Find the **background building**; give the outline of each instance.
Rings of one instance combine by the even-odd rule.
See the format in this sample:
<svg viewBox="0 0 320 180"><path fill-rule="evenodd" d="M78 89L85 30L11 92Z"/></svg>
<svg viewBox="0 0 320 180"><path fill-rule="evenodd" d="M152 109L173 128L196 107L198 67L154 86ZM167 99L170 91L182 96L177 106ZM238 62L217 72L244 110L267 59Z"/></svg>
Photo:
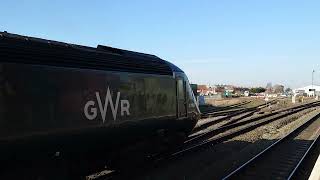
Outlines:
<svg viewBox="0 0 320 180"><path fill-rule="evenodd" d="M307 86L299 88L293 90L294 95L300 95L311 96L315 96L320 94L320 86L316 85L310 85L308 86Z"/></svg>

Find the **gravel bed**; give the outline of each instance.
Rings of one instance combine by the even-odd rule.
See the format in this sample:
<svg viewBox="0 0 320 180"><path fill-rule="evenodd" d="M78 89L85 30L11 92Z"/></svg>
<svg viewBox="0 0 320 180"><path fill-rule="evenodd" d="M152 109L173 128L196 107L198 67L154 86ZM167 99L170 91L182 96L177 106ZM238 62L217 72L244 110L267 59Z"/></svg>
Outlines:
<svg viewBox="0 0 320 180"><path fill-rule="evenodd" d="M208 132L214 129L216 129L224 125L230 121L235 119L240 118L246 115L252 112L245 112L247 113L243 113L236 116L234 116L221 122L214 124L202 130L197 131L191 134L189 137L191 137ZM219 119L222 118L226 117L224 115L223 117L215 118L208 118L204 120L199 121L196 126L196 128L201 126L203 125ZM243 119L247 119L252 117L254 116L251 116L249 117Z"/></svg>
<svg viewBox="0 0 320 180"><path fill-rule="evenodd" d="M211 147L209 147L204 150L194 153L189 154L174 160L168 164L154 168L143 175L136 178L137 179L173 179L177 180L194 179L219 179L228 172L229 172L247 160L284 135L289 131L303 123L308 117L320 112L320 108L311 108L273 122L249 132L234 138L230 140Z"/></svg>
<svg viewBox="0 0 320 180"><path fill-rule="evenodd" d="M227 117L225 116L218 116L216 117L204 118L199 120L195 127L198 127L204 124L208 124L206 123L211 122L219 119L222 118Z"/></svg>
<svg viewBox="0 0 320 180"><path fill-rule="evenodd" d="M268 134L275 134L279 132L278 128L279 128L287 124L292 121L293 121L297 119L303 115L308 113L312 111L312 109L310 108L288 116L284 118L279 119L260 127L259 127L254 130L244 134L236 137L237 139L235 140L244 140L248 142L253 142L258 138L263 135ZM249 125L253 125L258 124L260 123L279 116L282 116L282 113L276 115L259 120L240 126L239 126L228 131L223 132L218 135L211 138L210 139L219 137L229 133L237 131ZM241 139L243 137L246 139Z"/></svg>
<svg viewBox="0 0 320 180"><path fill-rule="evenodd" d="M225 158L217 161L210 166L203 170L201 174L205 174L204 180L210 172L214 169L218 169L220 170L208 177L212 178L217 179L221 178L229 172L230 172L254 156L273 143L277 140L283 137L291 131L301 125L314 115L320 112L320 108L312 108L300 112L296 114L287 117L273 122L249 132L236 137L224 142L224 144L230 143L235 145L233 146L229 146L229 149L227 149L220 143L217 148L224 148L225 151L229 152L228 156Z"/></svg>

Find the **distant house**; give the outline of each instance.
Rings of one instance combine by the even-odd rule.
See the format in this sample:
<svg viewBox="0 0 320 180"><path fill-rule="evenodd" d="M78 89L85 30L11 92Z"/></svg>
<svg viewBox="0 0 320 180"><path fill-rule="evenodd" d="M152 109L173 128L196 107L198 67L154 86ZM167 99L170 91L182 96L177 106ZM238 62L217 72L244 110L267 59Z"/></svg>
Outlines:
<svg viewBox="0 0 320 180"><path fill-rule="evenodd" d="M261 93L256 93L256 96L259 97L266 97L267 95L267 94L263 92Z"/></svg>
<svg viewBox="0 0 320 180"><path fill-rule="evenodd" d="M274 93L270 94L265 95L270 98L274 98L278 97L278 94Z"/></svg>
<svg viewBox="0 0 320 180"><path fill-rule="evenodd" d="M197 90L197 92L201 95L207 96L209 95L216 94L215 87L210 87L206 85L198 85Z"/></svg>
<svg viewBox="0 0 320 180"><path fill-rule="evenodd" d="M310 85L308 86L307 86L299 88L293 90L294 95L305 95L310 97L318 95L320 95L320 86L316 85Z"/></svg>
<svg viewBox="0 0 320 180"><path fill-rule="evenodd" d="M235 86L227 85L229 86L225 86L224 90L225 88L225 92L232 93L233 93L235 88L233 87Z"/></svg>
<svg viewBox="0 0 320 180"><path fill-rule="evenodd" d="M218 93L224 93L225 90L224 87L219 86L215 88L215 92Z"/></svg>
<svg viewBox="0 0 320 180"><path fill-rule="evenodd" d="M244 91L244 96L248 97L250 94L250 92L248 91Z"/></svg>

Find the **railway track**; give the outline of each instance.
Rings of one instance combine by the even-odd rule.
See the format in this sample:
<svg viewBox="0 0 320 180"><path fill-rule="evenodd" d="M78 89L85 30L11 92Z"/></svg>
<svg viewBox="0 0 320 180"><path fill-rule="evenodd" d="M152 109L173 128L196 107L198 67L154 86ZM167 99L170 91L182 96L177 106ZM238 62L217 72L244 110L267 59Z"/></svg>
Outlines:
<svg viewBox="0 0 320 180"><path fill-rule="evenodd" d="M208 118L212 117L225 116L230 114L239 112L244 110L248 108L238 108L236 109L223 110L219 111L214 111L203 113L202 112L201 118Z"/></svg>
<svg viewBox="0 0 320 180"><path fill-rule="evenodd" d="M319 136L320 132L320 113L317 113L316 115L294 130L284 137L278 140L254 157L225 177L224 179L290 179L295 176L305 158L309 156L310 151L320 140Z"/></svg>
<svg viewBox="0 0 320 180"><path fill-rule="evenodd" d="M196 126L193 131L194 132L196 132L207 128L215 124L217 124L224 121L228 120L236 116L247 113L251 113L249 114L252 115L254 115L252 114L258 110L255 108L252 108L248 109L244 109L240 111L234 112L231 113L224 117L219 118L215 120L204 123L199 126ZM250 115L246 116L241 118L236 118L239 120L249 116Z"/></svg>
<svg viewBox="0 0 320 180"><path fill-rule="evenodd" d="M230 105L228 106L220 107L208 106L203 108L206 108L201 111L201 112L205 114L205 113L209 113L214 112L223 111L232 109L243 106L244 105L248 104L252 101L246 101L242 102Z"/></svg>
<svg viewBox="0 0 320 180"><path fill-rule="evenodd" d="M110 180L117 175L117 171L107 170L105 170L100 172L84 177L86 178L83 179L88 180Z"/></svg>
<svg viewBox="0 0 320 180"><path fill-rule="evenodd" d="M198 134L194 136L191 135L186 141L186 143L188 143L201 140L201 139L205 139L212 136L216 135L220 133L225 132L231 129L242 126L248 124L261 121L261 123L266 123L263 121L269 118L271 119L267 120L267 123L284 117L295 113L311 107L320 105L320 102L314 102L306 104L280 110L267 114L264 114L244 121L238 122L243 119L245 118L242 116L238 118L233 119L229 121L225 124L219 127L200 134ZM256 125L253 125L252 128L256 128ZM205 127L209 127L210 126L206 125L201 128ZM251 129L251 126L247 127L247 128ZM207 123L210 124L211 126L211 123Z"/></svg>
<svg viewBox="0 0 320 180"><path fill-rule="evenodd" d="M267 115L261 116L244 121L220 127L195 137L193 137L185 141L184 145L182 149L172 154L174 156L181 155L189 152L196 151L202 148L216 144L227 140L255 129L256 128L291 115L312 107L319 106L320 104L319 102L315 103L316 102L307 104L295 107L292 109L287 109L287 112L284 111L272 113Z"/></svg>
<svg viewBox="0 0 320 180"><path fill-rule="evenodd" d="M217 124L221 122L229 120L228 121L228 122L222 126L226 126L232 124L233 124L245 118L249 117L262 108L266 106L265 105L261 105L251 108L249 108L239 112L233 113L227 116L211 121L204 123L199 126L197 126L194 128L194 132L200 131L209 127L215 124ZM309 104L318 103L316 102L310 102L312 103L308 103L300 105L299 105L292 107L286 108L279 110L274 111L271 113L262 115L258 117L255 117L258 119L265 118L276 114L279 113L293 109L296 109L304 106ZM232 119L231 118L245 113L249 113L248 114L243 116Z"/></svg>
<svg viewBox="0 0 320 180"><path fill-rule="evenodd" d="M278 99L274 99L268 102L268 104L262 104L247 108L243 107L240 107L241 105L235 106L240 108L235 109L231 108L227 109L221 109L217 110L213 109L213 110L202 111L202 118L206 118L222 116L231 115L234 113L238 113L242 111L250 111L260 109L265 107L269 105L270 104L275 104L277 101L278 100L282 98L276 98ZM246 104L250 103L249 101L248 103L244 103ZM241 104L243 105L245 104Z"/></svg>
<svg viewBox="0 0 320 180"><path fill-rule="evenodd" d="M275 99L266 104L263 104L248 108L235 109L235 110L222 111L206 113L202 114L202 119L212 117L214 117L225 116L208 122L200 125L201 126L197 126L194 128L194 132L202 130L206 128L215 124L217 124L224 121L229 120L234 117L243 114L247 114L247 115L239 117L240 118L235 118L235 121L238 121L245 118L250 116L257 112L261 109L267 106L269 105L267 104L273 104L277 102L278 99Z"/></svg>
<svg viewBox="0 0 320 180"><path fill-rule="evenodd" d="M314 169L313 169L320 153L320 138L319 136L312 146L308 151L304 157L299 163L298 167L297 165L296 168L295 172L291 178L292 179L307 179L308 176L309 178L311 174Z"/></svg>

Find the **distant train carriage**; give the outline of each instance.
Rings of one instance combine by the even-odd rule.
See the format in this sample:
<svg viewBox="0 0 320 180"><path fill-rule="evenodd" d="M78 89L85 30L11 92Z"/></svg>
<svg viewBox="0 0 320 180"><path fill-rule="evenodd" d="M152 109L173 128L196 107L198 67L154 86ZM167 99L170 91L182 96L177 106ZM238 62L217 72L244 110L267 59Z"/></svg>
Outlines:
<svg viewBox="0 0 320 180"><path fill-rule="evenodd" d="M85 174L90 172L94 165L101 164L117 156L130 147L134 147L141 143L143 147L153 147L148 143L157 141L177 139L172 137L182 136L186 137L190 133L200 116L198 108L187 78L183 71L174 65L153 55L128 51L99 45L97 48L88 47L16 35L0 31L0 154L1 162L8 164L0 174L5 174L15 168L21 173L27 166L29 172L36 171L40 168L49 169L59 161L59 166L66 166L72 169L80 169Z"/></svg>

